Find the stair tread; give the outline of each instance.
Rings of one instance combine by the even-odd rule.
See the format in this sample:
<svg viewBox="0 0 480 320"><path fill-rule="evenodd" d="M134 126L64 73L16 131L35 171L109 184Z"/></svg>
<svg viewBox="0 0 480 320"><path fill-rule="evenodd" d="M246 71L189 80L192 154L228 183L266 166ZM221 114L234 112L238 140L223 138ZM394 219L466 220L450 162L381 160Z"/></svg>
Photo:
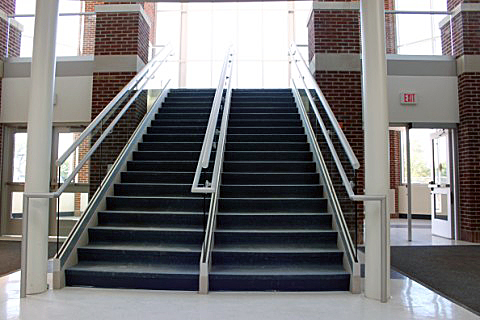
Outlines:
<svg viewBox="0 0 480 320"><path fill-rule="evenodd" d="M178 274L197 275L199 274L198 265L180 264L151 264L141 263L109 262L97 261L93 262L85 261L81 261L76 265L68 268L67 270L76 271L92 272L117 273L151 274Z"/></svg>
<svg viewBox="0 0 480 320"><path fill-rule="evenodd" d="M134 251L150 251L173 252L201 252L201 245L175 244L176 243L163 244L153 243L155 244L147 243L117 243L114 242L110 243L91 243L86 246L79 248L89 250L89 249L104 250Z"/></svg>
<svg viewBox="0 0 480 320"><path fill-rule="evenodd" d="M251 266L245 265L213 265L209 275L246 275L250 276L254 275L261 276L284 276L301 275L305 276L310 275L348 275L350 274L343 269L343 266L334 264L328 265L320 265L316 266L310 265L295 265L291 264L285 265L274 265L270 264L266 265L260 265L256 264Z"/></svg>
<svg viewBox="0 0 480 320"><path fill-rule="evenodd" d="M317 244L311 245L308 246L304 244L301 245L297 244L253 244L223 244L215 245L213 252L231 252L254 253L328 253L335 252L333 253L343 252L339 250L336 244L324 244L322 247Z"/></svg>
<svg viewBox="0 0 480 320"><path fill-rule="evenodd" d="M202 232L203 234L203 228L181 227L165 227L137 226L95 226L88 229L95 230L106 230L129 231L156 231L160 232L164 231L173 232Z"/></svg>
<svg viewBox="0 0 480 320"><path fill-rule="evenodd" d="M152 211L132 210L101 210L100 213L115 214L121 213L124 214L135 214L162 215L166 214L185 215L203 215L203 213L199 212L192 212L172 211Z"/></svg>
<svg viewBox="0 0 480 320"><path fill-rule="evenodd" d="M288 234L309 233L337 233L332 229L290 229L253 229L224 229L218 228L214 231L217 233L254 233L267 234L271 233L278 234Z"/></svg>

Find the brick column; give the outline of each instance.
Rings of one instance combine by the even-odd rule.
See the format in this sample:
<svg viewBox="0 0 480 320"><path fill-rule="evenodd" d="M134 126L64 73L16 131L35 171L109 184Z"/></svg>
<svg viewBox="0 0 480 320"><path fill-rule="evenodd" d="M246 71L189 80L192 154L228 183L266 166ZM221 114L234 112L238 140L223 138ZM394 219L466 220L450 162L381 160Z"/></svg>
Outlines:
<svg viewBox="0 0 480 320"><path fill-rule="evenodd" d="M454 15L453 20L453 51L457 61L459 109L458 143L459 193L460 202L459 206L460 234L461 240L480 242L480 201L477 200L480 187L480 172L477 167L480 159L479 147L480 139L480 35L478 31L480 24L480 0L448 0L448 9L453 11ZM450 29L449 21L445 21L444 30Z"/></svg>
<svg viewBox="0 0 480 320"><path fill-rule="evenodd" d="M139 68L148 61L148 51L150 28L150 22L141 4L109 4L95 6L96 15L95 48L95 70L93 76L92 101L92 121L115 96L137 73ZM92 157L90 164L90 197L94 193L107 172L108 166L113 163L146 112L146 94L142 94L137 101L123 117L116 128L102 144L101 148ZM92 138L92 145L96 139L98 135ZM105 123L104 128L109 124Z"/></svg>
<svg viewBox="0 0 480 320"><path fill-rule="evenodd" d="M115 2L93 1L84 1L84 12L95 12L95 5L124 4L140 4L144 9L145 14L150 19L151 25L149 39L152 44L156 43L156 16L155 3L153 2L142 3L134 2ZM96 20L95 16L86 16L84 20L84 31L83 38L82 55L90 55L94 54L95 46L95 34Z"/></svg>
<svg viewBox="0 0 480 320"><path fill-rule="evenodd" d="M391 212L391 218L399 218L399 211L398 198L399 192L398 188L401 183L401 167L400 144L400 131L389 130L390 152L390 189L395 189L395 193L394 202L395 200L394 212Z"/></svg>
<svg viewBox="0 0 480 320"><path fill-rule="evenodd" d="M391 14L387 14L385 15L386 49L386 53L389 54L395 54L397 53L396 46L396 22L395 15ZM384 0L385 4L385 10L395 10L395 0Z"/></svg>
<svg viewBox="0 0 480 320"><path fill-rule="evenodd" d="M361 50L359 3L346 1L320 1L313 4L313 10L308 24L309 40L309 59L312 72L319 86L323 92L331 107L361 165L358 174L357 193L363 193L364 185L364 136L362 126L362 96L360 48ZM334 181L336 191L344 211L352 211L351 203L346 196L340 181ZM358 239L361 244L363 237L363 223L364 217L363 206L358 205ZM338 141L333 141L341 157L344 168L351 168ZM350 214L346 218L352 234L353 234L355 220L354 215ZM332 180L339 180L339 175L331 173ZM321 142L322 149L327 147ZM347 173L352 176L351 170Z"/></svg>

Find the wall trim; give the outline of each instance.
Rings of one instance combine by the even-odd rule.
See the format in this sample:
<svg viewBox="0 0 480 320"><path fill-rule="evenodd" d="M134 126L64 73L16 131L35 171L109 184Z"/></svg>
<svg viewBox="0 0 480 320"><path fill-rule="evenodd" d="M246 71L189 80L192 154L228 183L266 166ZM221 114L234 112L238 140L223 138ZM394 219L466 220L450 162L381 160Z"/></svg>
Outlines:
<svg viewBox="0 0 480 320"><path fill-rule="evenodd" d="M358 2L313 2L313 10L360 10L360 3Z"/></svg>
<svg viewBox="0 0 480 320"><path fill-rule="evenodd" d="M104 56L97 55L95 57L93 71L96 72L137 72L143 68L145 64L141 58L137 55L102 55Z"/></svg>
<svg viewBox="0 0 480 320"><path fill-rule="evenodd" d="M81 57L58 57L56 65L56 77L62 77L91 76L93 75L93 56L85 56ZM4 67L3 78L21 78L30 77L32 58L21 58L17 57L15 58L9 58L3 63Z"/></svg>
<svg viewBox="0 0 480 320"><path fill-rule="evenodd" d="M338 54L320 53L316 53L312 59L311 63L311 67L314 67L314 70L319 71L361 71L361 54Z"/></svg>
<svg viewBox="0 0 480 320"><path fill-rule="evenodd" d="M451 11L451 15L446 17L440 21L439 26L441 28L451 21L449 20L452 19L462 12L480 12L480 3L462 3L458 5L452 10Z"/></svg>
<svg viewBox="0 0 480 320"><path fill-rule="evenodd" d="M95 13L140 13L146 21L150 28L152 26L152 22L144 10L144 8L139 4L118 4L114 5L95 5Z"/></svg>
<svg viewBox="0 0 480 320"><path fill-rule="evenodd" d="M456 59L457 73L458 76L464 73L473 72L480 72L480 55L462 55Z"/></svg>
<svg viewBox="0 0 480 320"><path fill-rule="evenodd" d="M10 19L10 24L15 28L21 32L25 31L24 30L24 26L16 20L14 19ZM5 11L4 11L0 9L0 19L1 19L8 23L9 18Z"/></svg>

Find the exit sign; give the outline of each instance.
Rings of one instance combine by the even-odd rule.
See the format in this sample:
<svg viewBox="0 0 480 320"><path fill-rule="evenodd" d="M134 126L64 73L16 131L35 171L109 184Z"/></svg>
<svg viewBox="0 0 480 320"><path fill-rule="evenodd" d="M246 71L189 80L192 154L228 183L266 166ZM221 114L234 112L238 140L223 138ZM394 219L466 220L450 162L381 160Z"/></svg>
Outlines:
<svg viewBox="0 0 480 320"><path fill-rule="evenodd" d="M406 93L401 93L401 104L406 105L416 105L417 103L417 98L416 93L408 93L404 92Z"/></svg>

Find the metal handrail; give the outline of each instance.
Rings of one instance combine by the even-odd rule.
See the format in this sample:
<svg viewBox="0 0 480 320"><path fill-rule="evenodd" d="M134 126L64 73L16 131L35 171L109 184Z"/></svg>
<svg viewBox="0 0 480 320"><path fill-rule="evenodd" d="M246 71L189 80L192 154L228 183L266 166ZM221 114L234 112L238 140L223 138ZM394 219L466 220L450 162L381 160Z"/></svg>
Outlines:
<svg viewBox="0 0 480 320"><path fill-rule="evenodd" d="M299 76L306 92L310 103L315 112L316 118L320 125L323 134L341 177L343 185L346 190L350 200L355 201L380 201L381 235L381 302L387 302L387 271L388 267L387 258L387 218L386 195L356 195L353 190L352 185L348 179L343 166L334 147L329 134L319 114L314 100L304 80L306 75L302 73L294 56L298 54L305 65L307 65L293 43L292 48L289 52L292 58L292 62L296 64ZM354 260L354 256L352 251L353 243L349 234L340 206L335 206L336 213L340 223L340 227L343 234L342 237L348 241L346 251L350 256L350 260ZM315 134L314 137L316 147L313 148L318 157L323 159ZM292 86L297 95L299 95L298 89L294 80L292 79ZM334 126L338 123L330 118L330 114L326 112ZM322 93L314 81L316 89L317 94ZM321 103L327 103L325 98L320 97ZM309 72L306 73L313 78ZM350 150L353 154L351 148L344 151ZM301 104L304 110L303 103ZM349 147L348 141L346 142ZM330 111L332 110L328 107Z"/></svg>
<svg viewBox="0 0 480 320"><path fill-rule="evenodd" d="M192 185L191 192L196 193L214 193L219 179L215 174L219 169L219 164L215 161L214 172L211 185L206 185L200 188L199 186L202 170L208 168L212 151L216 128L225 86L230 89L232 68L233 66L233 49L231 46L227 51L224 61L219 81L214 98L206 131L194 178Z"/></svg>
<svg viewBox="0 0 480 320"><path fill-rule="evenodd" d="M90 149L58 189L54 192L38 192L24 193L23 198L23 211L24 215L23 232L21 259L21 284L20 297L26 297L26 270L27 250L26 245L28 238L28 218L29 200L33 198L38 199L50 199L59 198L70 184L74 178L97 149L103 141L111 132L118 122L127 111L151 79L155 77L155 73L171 54L171 49L164 58L160 62L159 58L164 51L161 52L140 71L141 77L135 76L135 84L131 86L132 80L121 92L125 93L136 86L138 86L137 91L112 121L105 131L101 135ZM82 134L81 137L84 135L83 139L90 134L94 127L89 125ZM82 142L79 137L72 145L76 145L74 149ZM169 80L161 92L165 91L170 82ZM113 108L114 104L110 103L106 108ZM112 101L121 99L118 94ZM98 124L102 119L98 120L99 116L94 120ZM114 169L113 165L109 172ZM125 90L128 86L129 90ZM102 111L102 114L107 114ZM69 150L73 148L71 146ZM140 84L143 80L144 82Z"/></svg>
<svg viewBox="0 0 480 320"><path fill-rule="evenodd" d="M173 50L169 44L165 48L143 67L141 71L133 78L129 82L108 104L87 127L76 140L56 161L56 166L61 166L63 163L74 151L92 132L95 128L110 112L117 104L119 101L124 99L128 93L142 81L149 71L154 70L153 73L166 61L171 54Z"/></svg>
<svg viewBox="0 0 480 320"><path fill-rule="evenodd" d="M361 166L342 130L338 123L338 122L327 100L312 75L308 72L302 72L297 62L301 61L304 68L308 71L309 69L303 57L299 51L296 44L294 42L290 48L289 52L296 67L299 73L303 78L303 79L307 78L314 87L316 93L320 100L321 104L330 120L338 137L344 149L351 164L354 169L357 169ZM299 60L295 60L295 55L298 55ZM317 109L316 114L318 118L319 114Z"/></svg>
<svg viewBox="0 0 480 320"><path fill-rule="evenodd" d="M202 159L207 159L200 154L197 170L198 177L195 178L192 187L192 192L197 192L212 193L209 210L200 260L199 293L208 293L208 277L214 240L214 234L216 223L221 176L223 165L224 156L232 93L232 81L231 81L233 69L233 49L229 47L225 60L224 67L221 73L220 81L217 93L221 92L220 99L223 95L224 87L225 83L227 85L219 138L217 142L217 146L211 186L198 187L199 180L202 169ZM213 130L216 128L219 109L217 109L217 114L211 114ZM205 137L204 141L205 153L209 149L206 144L209 140ZM216 108L212 107L212 112ZM212 136L211 139L213 141L214 136ZM207 168L209 162L207 160Z"/></svg>

